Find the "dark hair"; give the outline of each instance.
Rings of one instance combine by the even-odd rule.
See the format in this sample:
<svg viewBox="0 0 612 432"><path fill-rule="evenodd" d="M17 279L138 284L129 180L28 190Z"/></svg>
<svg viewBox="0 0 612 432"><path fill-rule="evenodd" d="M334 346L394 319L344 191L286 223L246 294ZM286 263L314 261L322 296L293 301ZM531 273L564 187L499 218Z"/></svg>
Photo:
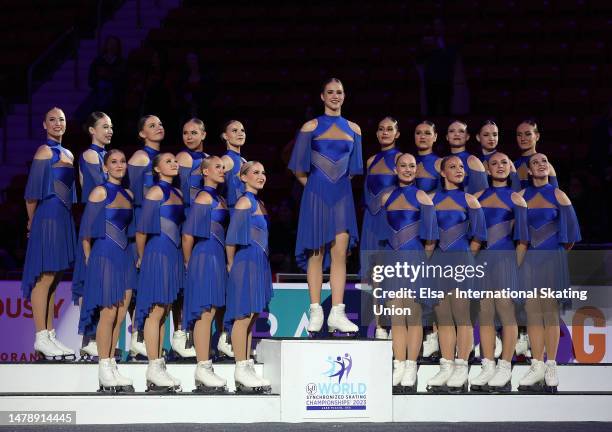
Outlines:
<svg viewBox="0 0 612 432"><path fill-rule="evenodd" d="M223 139L223 134L226 133L227 129L232 123L237 122L242 124L243 123L238 120L233 119L225 122L222 127L222 131L220 136L223 141L225 141L224 137Z"/></svg>
<svg viewBox="0 0 612 432"><path fill-rule="evenodd" d="M397 158L395 163L396 167L399 162L399 160L403 157L407 155L411 156L416 162L416 157L412 154L408 152L404 152L406 153L400 153Z"/></svg>
<svg viewBox="0 0 612 432"><path fill-rule="evenodd" d="M156 117L156 116L152 114L147 114L149 115L145 115L140 118L137 124L137 128L138 132L141 132L143 130L147 120L152 117ZM144 139L140 137L140 135L139 134L138 139L142 142L144 142Z"/></svg>
<svg viewBox="0 0 612 432"><path fill-rule="evenodd" d="M189 123L193 123L197 125L203 131L201 132L206 132L206 128L205 124L201 119L194 117L185 122L185 124Z"/></svg>
<svg viewBox="0 0 612 432"><path fill-rule="evenodd" d="M461 161L461 157L454 155L450 155L443 158L442 159L440 165L440 172L444 171L446 165L450 159L455 158L459 159ZM441 176L442 186L445 191L446 189L446 178Z"/></svg>
<svg viewBox="0 0 612 432"><path fill-rule="evenodd" d="M56 106L52 106L54 107L49 108L46 112L44 116L45 121L46 119L48 114L53 110L58 110L65 114L62 109Z"/></svg>
<svg viewBox="0 0 612 432"><path fill-rule="evenodd" d="M394 125L397 131L399 131L399 122L393 117L388 115L381 119L379 123L385 120L389 120L394 123Z"/></svg>
<svg viewBox="0 0 612 432"><path fill-rule="evenodd" d="M466 133L467 132L468 126L466 122L460 119L452 119L449 123L447 128L447 130L450 125L456 122L464 125L466 129Z"/></svg>
<svg viewBox="0 0 612 432"><path fill-rule="evenodd" d="M421 124L425 124L431 126L435 134L436 132L436 127L434 122L426 119L425 119L421 121L417 124L417 126Z"/></svg>
<svg viewBox="0 0 612 432"><path fill-rule="evenodd" d="M172 154L168 152L160 152L153 158L152 165L152 175L155 183L157 183L159 180L160 175L154 168L158 166L161 162L163 156L167 154Z"/></svg>
<svg viewBox="0 0 612 432"><path fill-rule="evenodd" d="M324 81L321 87L321 93L324 93L325 89L327 85L333 82L340 84L343 88L344 87L342 81L341 83L340 79L333 77L331 77Z"/></svg>
<svg viewBox="0 0 612 432"><path fill-rule="evenodd" d="M480 133L483 127L491 125L492 126L498 127L498 126L493 120L489 119L486 119L481 125L479 129L479 133Z"/></svg>
<svg viewBox="0 0 612 432"><path fill-rule="evenodd" d="M87 118L85 124L85 129L88 134L89 132L89 128L95 128L95 126L98 120L102 119L104 117L108 117L108 115L103 112L99 111L93 111Z"/></svg>
<svg viewBox="0 0 612 432"><path fill-rule="evenodd" d="M535 119L531 118L527 119L526 119L520 122L519 125L520 127L520 124L527 124L533 127L535 132L538 133L539 133L539 129ZM518 129L518 126L517 127Z"/></svg>
<svg viewBox="0 0 612 432"><path fill-rule="evenodd" d="M104 165L106 165L111 156L118 153L123 154L125 158L125 154L122 150L116 149L111 149L104 155L103 160Z"/></svg>

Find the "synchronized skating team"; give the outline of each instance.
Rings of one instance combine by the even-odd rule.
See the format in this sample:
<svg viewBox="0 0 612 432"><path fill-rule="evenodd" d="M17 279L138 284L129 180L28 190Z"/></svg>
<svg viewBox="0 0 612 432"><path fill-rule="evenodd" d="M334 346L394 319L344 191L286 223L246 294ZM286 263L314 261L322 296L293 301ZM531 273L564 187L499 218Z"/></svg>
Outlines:
<svg viewBox="0 0 612 432"><path fill-rule="evenodd" d="M137 133L144 146L129 158L119 149L106 150L113 136L112 121L105 113L93 112L86 123L93 143L80 157L76 173L73 154L60 144L67 126L63 110L53 107L44 117L47 141L34 156L25 193L29 238L22 284L23 295L31 301L36 332L34 348L45 359L74 358L75 353L57 339L53 326L54 291L64 271L74 267L73 298L81 307L79 331L84 337L84 351L98 356L101 391L133 391L132 380L120 374L113 355L126 314L132 317L132 353L148 357L147 388L154 391L176 391L181 382L168 373L161 350L167 317L171 310L175 329L171 345L182 356L196 356L195 387L202 392L225 391L226 381L214 373L210 356L212 321L220 331L218 350L236 359L234 375L237 391L269 392L270 382L256 374L251 353L253 324L273 296L268 251L268 214L258 195L267 181L262 163L243 159L240 153L246 137L244 126L237 120L228 121L222 129L228 152L220 157L204 153L205 124L194 117L183 126L184 149L177 156L159 150L165 131L159 118L151 114L140 119ZM532 285L563 289L570 285L564 251L581 239L578 223L569 199L557 186L556 175L546 156L536 151L539 134L535 121L520 122L516 134L521 157L514 163L498 149L498 125L486 121L475 134L483 152L478 157L467 152L468 129L464 121L451 121L446 134L451 153L442 159L431 152L438 133L432 121L419 122L414 131L416 154L403 153L395 146L400 134L398 121L387 116L380 121L376 134L381 150L366 161L365 208L360 245L363 257L376 250L416 253L419 258L438 263L455 253L472 263L498 251L509 251L483 281L483 288L520 290ZM325 114L304 124L298 133L289 166L303 186L296 243L296 261L306 271L310 298L308 332L319 333L325 321L320 297L324 270L330 268L331 308L327 321L329 332L356 333L360 329L345 316L346 253L359 242L351 178L363 173L360 126L340 116L345 96L342 82L332 77L320 90ZM394 391L416 391L417 360L423 340L423 315L433 311L438 329L426 341L439 340L440 370L427 384L429 391L466 391L468 387L468 358L474 345L469 300L452 296L441 298L392 299L387 305L414 311L409 317L392 317ZM519 336L514 303L511 299L485 299L479 305L481 372L471 383L472 391L510 391L511 363ZM559 302L553 299L535 298L524 301L532 358L531 367L520 383L519 390L556 390L558 383L555 359L559 341ZM75 179L77 175L86 205L77 236L70 206L76 201ZM496 317L502 322L502 352L495 363ZM186 332L193 336L193 347L188 346Z"/></svg>

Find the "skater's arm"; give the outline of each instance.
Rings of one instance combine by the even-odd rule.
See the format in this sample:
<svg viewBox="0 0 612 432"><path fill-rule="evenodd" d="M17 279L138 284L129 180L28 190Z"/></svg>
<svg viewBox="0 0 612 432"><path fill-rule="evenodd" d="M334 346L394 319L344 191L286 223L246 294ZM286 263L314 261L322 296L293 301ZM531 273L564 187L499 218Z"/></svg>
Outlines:
<svg viewBox="0 0 612 432"><path fill-rule="evenodd" d="M139 232L136 232L136 238L135 236L137 250L137 254L138 256L136 265L137 269L140 269L140 265L142 261L142 258L144 254L145 245L146 245L147 234Z"/></svg>
<svg viewBox="0 0 612 432"><path fill-rule="evenodd" d="M227 269L228 273L230 271L232 267L236 249L236 245L226 245L227 265Z"/></svg>

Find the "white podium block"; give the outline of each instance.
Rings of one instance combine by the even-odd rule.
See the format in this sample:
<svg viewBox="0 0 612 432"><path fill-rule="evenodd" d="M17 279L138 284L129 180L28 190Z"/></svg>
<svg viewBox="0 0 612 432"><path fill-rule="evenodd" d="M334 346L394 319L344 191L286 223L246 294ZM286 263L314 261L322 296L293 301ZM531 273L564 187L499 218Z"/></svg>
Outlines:
<svg viewBox="0 0 612 432"><path fill-rule="evenodd" d="M281 422L326 421L358 421L387 422L392 421L392 396L391 391L392 369L392 350L390 341L341 339L325 340L283 339L265 339L257 346L258 360L264 363L264 376L271 381L273 393L279 393L281 397Z"/></svg>

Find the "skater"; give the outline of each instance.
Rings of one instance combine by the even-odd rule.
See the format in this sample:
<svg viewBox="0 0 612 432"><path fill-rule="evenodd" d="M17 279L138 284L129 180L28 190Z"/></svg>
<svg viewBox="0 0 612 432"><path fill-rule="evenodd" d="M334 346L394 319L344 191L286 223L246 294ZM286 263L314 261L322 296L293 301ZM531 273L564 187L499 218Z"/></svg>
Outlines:
<svg viewBox="0 0 612 432"><path fill-rule="evenodd" d="M72 153L60 144L66 129L66 117L61 109L54 107L45 114L43 125L46 132L46 143L37 148L30 170L24 196L26 200L28 241L21 287L24 298L30 300L36 333L34 349L43 359L54 360L66 360L75 358L75 353L58 340L53 325L53 319L55 290L65 271L74 265L76 248L75 227L71 212L71 208L76 196L75 184L74 159Z"/></svg>
<svg viewBox="0 0 612 432"><path fill-rule="evenodd" d="M368 159L366 166L366 176L364 188L364 195L365 207L360 243L361 269L363 279L371 285L369 272L373 264L374 252L381 249L381 244L386 236L384 232L387 226L386 217L381 198L384 193L394 189L397 184L397 178L394 170L396 161L401 153L396 147L396 141L400 134L397 120L390 117L386 117L379 122L376 135L380 146L381 151ZM376 324L375 339L388 339L387 331L379 324L378 315L375 315Z"/></svg>
<svg viewBox="0 0 612 432"><path fill-rule="evenodd" d="M154 183L153 178L152 161L160 153L160 147L165 135L165 131L161 121L156 115L147 115L140 118L138 125L138 137L144 144L141 150L137 150L128 161L128 177L129 189L134 193L134 222L138 223L142 209L142 205L146 194L149 189ZM142 357L146 357L147 353L142 336L134 324L135 320L135 313L134 309L136 293L134 289L132 296L132 302L130 306L130 312L132 320L132 331L130 349L130 354L133 358ZM138 258L135 242L131 242L131 246L135 263Z"/></svg>
<svg viewBox="0 0 612 432"><path fill-rule="evenodd" d="M483 212L477 198L461 190L465 176L463 163L458 156L448 156L441 161L441 174L444 181L443 190L434 194L432 200L435 206L439 232L438 248L431 259L434 265L458 265L473 264L473 256L480 248L481 242L486 241L487 235ZM468 391L468 358L473 346L473 330L470 317L470 300L447 294L434 308L438 330L441 350L440 371L426 383L428 391ZM458 285L454 279L437 278L436 281L441 289L445 292L453 291ZM472 285L466 280L464 285L459 286L460 290Z"/></svg>
<svg viewBox="0 0 612 432"><path fill-rule="evenodd" d="M547 157L540 153L534 153L529 160L529 175L533 183L520 193L527 203L528 222L530 234L529 248L522 269L525 273L525 289L530 290L534 288L549 287L554 290L561 290L569 288L569 270L565 251L571 249L575 243L581 240L579 224L573 207L567 195L548 181L551 170ZM548 298L526 299L527 326L533 358L528 373L519 380L519 391L536 391L557 392L558 381L556 358L560 337L559 316L559 303L566 305L568 301L560 301ZM544 364L544 351L548 359Z"/></svg>
<svg viewBox="0 0 612 432"><path fill-rule="evenodd" d="M488 162L492 155L493 155L499 150L497 150L499 139L499 128L493 120L486 120L481 126L477 135L476 134L476 139L479 143L481 147L481 154L478 156L486 170L488 169ZM513 190L518 191L521 189L520 184L520 180L513 163L510 168L510 176L508 180L510 183Z"/></svg>
<svg viewBox="0 0 612 432"><path fill-rule="evenodd" d="M481 193L475 194L483 210L487 227L487 248L478 254L477 259L480 264L488 263L485 277L481 284L483 291L493 291L508 288L514 291L518 290L518 262L522 262L527 248L529 237L527 222L527 206L523 198L510 187L508 183L511 172L512 163L506 154L495 151L488 160L487 172L491 180L491 186ZM470 384L470 391L484 391L507 392L511 391L511 362L517 341L518 331L513 300L507 298L491 299L481 299L479 318L480 334L481 372ZM496 337L495 320L496 311L502 325L502 351L496 367L495 358Z"/></svg>
<svg viewBox="0 0 612 432"><path fill-rule="evenodd" d="M456 156L460 158L464 167L465 177L461 186L465 192L472 194L485 189L488 187L488 182L484 167L481 161L475 156L466 151L466 146L469 136L466 123L459 120L455 120L448 126L446 138L450 146L451 156Z"/></svg>
<svg viewBox="0 0 612 432"><path fill-rule="evenodd" d="M540 138L540 134L538 126L536 122L532 120L524 120L517 126L516 133L517 144L522 156L513 162L520 181L520 189L516 186L515 191L517 192L533 184L529 175L529 161L530 157L537 153L536 146ZM552 165L549 162L549 182L553 187L558 188L558 183L556 173Z"/></svg>
<svg viewBox="0 0 612 432"><path fill-rule="evenodd" d="M298 133L289 166L304 188L301 200L296 247L296 259L301 268L306 269L310 298L310 318L307 330L312 334L320 333L323 323L323 310L320 304L324 269L330 268L330 282L332 294L332 306L327 323L329 332L337 332L356 334L360 329L345 316L344 293L346 281L346 259L348 250L355 246L358 240L357 225L351 183L351 176L362 174L363 168L361 149L361 131L358 125L343 118L340 114L345 97L343 85L337 78L331 78L324 83L320 96L324 106L324 115L305 123Z"/></svg>
<svg viewBox="0 0 612 432"><path fill-rule="evenodd" d="M227 264L229 271L227 290L227 304L226 321L232 322L232 339L236 362L234 377L237 391L242 392L270 392L270 382L256 374L251 353L253 327L260 313L266 309L273 294L268 246L269 219L265 207L257 196L266 183L266 176L263 165L255 160L242 164L239 177L245 184L245 193L237 202L232 213L226 240Z"/></svg>
<svg viewBox="0 0 612 432"><path fill-rule="evenodd" d="M224 200L217 191L218 185L224 183L224 167L221 158L214 156L208 156L201 162L201 172L204 179L203 189L194 197L189 215L183 227L182 242L183 253L187 272L184 292L183 327L193 332L197 363L195 374L196 390L204 393L226 391L226 380L215 374L209 356L212 324L217 308L225 305L227 274L225 247L225 233L229 219L229 211Z"/></svg>
<svg viewBox="0 0 612 432"><path fill-rule="evenodd" d="M125 318L133 289L137 281L136 272L128 242L128 229L133 217L133 194L120 185L127 171L126 157L122 151L114 149L104 155L103 164L106 182L92 190L81 222L80 236L86 268L84 280L84 292L79 325L79 332L84 335L95 335L98 347L99 361L98 375L101 392L134 391L132 381L119 373L114 355L122 324Z"/></svg>
<svg viewBox="0 0 612 432"><path fill-rule="evenodd" d="M184 218L183 200L179 189L172 186L172 181L178 174L178 163L172 153L161 153L153 159L153 172L155 184L147 193L144 199L140 218L137 222L136 242L138 257L137 266L140 270L138 285L138 296L136 302L136 328L140 331L144 331L145 345L149 362L146 374L148 391L174 391L180 388L180 381L172 376L166 371L164 359L161 355L166 318L172 304L176 299L183 284L184 268L181 246L180 228Z"/></svg>
<svg viewBox="0 0 612 432"><path fill-rule="evenodd" d="M406 153L399 157L395 168L399 183L398 187L391 192L386 192L382 197L387 221L390 228L387 240L387 250L394 251L393 261L423 262L427 260L426 254L431 255L435 247L435 243L438 238L438 229L435 210L431 199L424 191L417 189L415 182L417 170L417 163L413 155ZM389 301L387 305L395 305L397 309L410 308L411 316L395 315L391 317L394 360L393 365L393 383L394 391L399 393L416 392L417 378L417 361L423 337L422 310L421 302L428 306L428 299L396 299ZM391 291L399 291L405 284L392 284L387 289ZM420 287L420 281L410 281L413 287Z"/></svg>

